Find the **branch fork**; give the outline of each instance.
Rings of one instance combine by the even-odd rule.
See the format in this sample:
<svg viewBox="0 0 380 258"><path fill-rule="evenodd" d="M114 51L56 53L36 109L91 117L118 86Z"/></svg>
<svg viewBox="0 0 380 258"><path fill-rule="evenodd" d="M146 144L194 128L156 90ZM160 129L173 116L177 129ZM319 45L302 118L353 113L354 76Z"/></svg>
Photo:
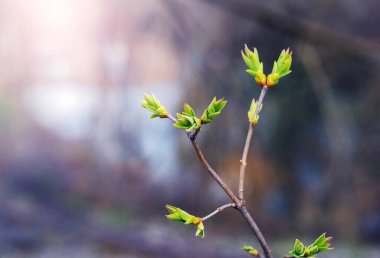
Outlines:
<svg viewBox="0 0 380 258"><path fill-rule="evenodd" d="M185 130L190 141L200 161L212 178L216 181L229 197L232 202L221 206L209 214L201 218L187 213L179 208L169 205L166 206L169 213L166 217L171 220L181 222L185 224L193 224L197 225L196 236L204 237L204 227L203 222L228 208L233 208L239 211L252 230L261 246L263 253L261 253L251 246L243 245L242 249L255 257L266 258L273 258L272 254L267 242L248 209L244 197L244 178L247 165L248 154L255 128L259 120L259 113L262 107L263 101L268 89L278 84L279 79L291 73L290 67L292 62L292 52L288 49L282 51L277 61L274 62L272 71L269 75L264 74L263 65L259 58L258 52L256 48L252 51L245 45L242 57L248 68L246 72L251 75L262 88L258 102L252 100L248 113L249 127L240 163L238 193L235 194L208 162L201 150L200 146L197 142L197 136L201 129L202 125L210 123L215 117L219 116L227 101L222 98L218 100L214 97L210 104L204 111L201 117L197 117L195 111L189 104L185 103L184 108L182 113L176 113L178 119L169 114L154 95L145 94L142 102L142 106L151 112L151 118L168 118L174 122L173 126ZM330 246L330 241L333 237L327 237L325 232L313 242L315 243L305 247L302 242L296 239L293 250L289 251L290 256L286 256L283 258L308 257L312 257L321 252L332 250Z"/></svg>
<svg viewBox="0 0 380 258"><path fill-rule="evenodd" d="M235 208L236 206L236 204L234 203L229 203L217 208L216 210L206 216L202 218L201 217L201 221L204 221L212 217L218 213L222 211L227 208L231 207Z"/></svg>
<svg viewBox="0 0 380 258"><path fill-rule="evenodd" d="M243 195L244 189L244 179L245 169L247 165L247 159L249 148L253 134L253 132L255 125L250 122L248 132L243 152L242 158L240 161L241 165L239 179L239 186L238 197L222 179L209 163L202 152L197 140L197 136L200 131L200 127L192 132L188 132L187 135L192 144L197 155L200 161L212 177L222 188L233 202L222 206L218 208L213 212L200 219L204 221L208 219L227 208L232 207L238 210L244 218L256 236L263 250L264 256L260 255L260 257L273 258L271 251L267 242L246 206L246 202ZM259 100L253 115L255 117L259 113L263 100L268 89L268 86L264 85L261 92ZM174 122L178 121L171 115L167 113L167 117Z"/></svg>

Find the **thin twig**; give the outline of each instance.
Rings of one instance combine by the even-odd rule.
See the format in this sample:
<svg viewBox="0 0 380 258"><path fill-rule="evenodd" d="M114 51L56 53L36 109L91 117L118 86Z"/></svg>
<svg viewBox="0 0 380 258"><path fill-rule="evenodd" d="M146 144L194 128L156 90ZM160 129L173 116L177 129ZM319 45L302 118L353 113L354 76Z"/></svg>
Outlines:
<svg viewBox="0 0 380 258"><path fill-rule="evenodd" d="M239 207L243 204L241 202L238 198L229 187L221 178L211 166L205 158L196 140L196 137L191 137L190 133L189 138L202 164L213 178L222 188L235 204Z"/></svg>
<svg viewBox="0 0 380 258"><path fill-rule="evenodd" d="M197 136L201 129L199 128L195 130L195 131L187 133L188 136L190 140L195 140Z"/></svg>
<svg viewBox="0 0 380 258"><path fill-rule="evenodd" d="M168 113L167 115L166 113L167 118L168 118L174 122L178 122L177 121L172 115Z"/></svg>
<svg viewBox="0 0 380 258"><path fill-rule="evenodd" d="M245 219L248 224L253 231L257 238L264 252L266 258L273 258L271 251L268 244L267 244L266 240L261 231L254 220L252 216L245 205L244 205L239 208L239 210L240 212Z"/></svg>
<svg viewBox="0 0 380 258"><path fill-rule="evenodd" d="M271 251L263 235L245 205L245 199L239 199L233 192L229 187L220 177L216 172L210 165L205 158L196 140L196 137L191 137L191 134L189 134L189 139L190 139L197 154L202 164L217 183L220 185L230 198L236 205L236 207L240 212L256 236L264 252L266 258L272 258Z"/></svg>
<svg viewBox="0 0 380 258"><path fill-rule="evenodd" d="M251 124L250 122L248 132L242 156L240 169L239 182L239 193L238 195L241 200L244 198L244 179L245 171L247 163L247 158L251 141L252 138L255 125ZM253 115L254 119L259 112L259 111L266 93L268 89L269 88L265 85L262 89L256 108Z"/></svg>
<svg viewBox="0 0 380 258"><path fill-rule="evenodd" d="M223 209L230 207L234 207L239 210L256 236L266 256L262 258L272 258L271 251L264 237L245 205L245 201L243 198L239 199L230 188L222 179L218 174L211 166L206 159L201 150L196 138L200 130L199 129L191 133L187 134L194 148L196 153L202 164L206 169L214 180L218 183L230 198L233 202L233 204L228 204L221 207L206 217L202 218L202 220L205 220L219 212ZM258 106L261 106L264 97L267 90L267 88L265 85L260 96ZM178 121L171 115L167 113L167 118L168 118L175 122ZM256 115L258 111L255 110Z"/></svg>
<svg viewBox="0 0 380 258"><path fill-rule="evenodd" d="M210 218L220 212L227 208L232 207L236 207L236 204L234 203L229 203L217 208L217 209L208 215L200 219L203 221L204 221Z"/></svg>

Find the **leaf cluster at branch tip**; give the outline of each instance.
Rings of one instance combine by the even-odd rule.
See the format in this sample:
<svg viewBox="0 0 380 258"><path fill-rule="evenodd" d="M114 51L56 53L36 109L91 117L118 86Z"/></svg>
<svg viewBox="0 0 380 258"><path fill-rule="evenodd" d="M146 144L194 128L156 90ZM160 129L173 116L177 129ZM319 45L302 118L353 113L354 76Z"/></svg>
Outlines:
<svg viewBox="0 0 380 258"><path fill-rule="evenodd" d="M227 101L222 98L218 100L217 100L215 96L209 106L205 109L201 117L201 123L204 124L210 123L213 119L219 115L227 103Z"/></svg>
<svg viewBox="0 0 380 258"><path fill-rule="evenodd" d="M177 118L173 126L190 132L194 130L200 130L202 124L206 124L212 122L214 118L220 115L227 102L224 98L217 100L215 96L210 104L204 111L201 117L202 118L198 118L193 108L189 104L185 103L183 107L183 113L176 113ZM146 109L152 113L151 118L159 117L162 118L169 118L173 119L166 110L164 106L162 106L158 99L153 95L144 94L144 99L142 102L142 107Z"/></svg>
<svg viewBox="0 0 380 258"><path fill-rule="evenodd" d="M288 49L286 50L282 50L278 60L274 62L272 72L269 76L268 74L267 83L268 87L274 86L278 83L279 79L291 73L290 67L292 62L292 52Z"/></svg>
<svg viewBox="0 0 380 258"><path fill-rule="evenodd" d="M255 78L255 80L262 88L265 84L269 88L274 86L274 85L278 84L280 78L281 78L292 72L291 71L290 68L292 61L292 52L288 49L282 51L277 61L275 61L273 66L272 73L267 76L264 74L263 67L263 63L260 61L257 49L255 47L253 52L245 45L244 51L245 52L241 51L243 59L249 69L245 71Z"/></svg>
<svg viewBox="0 0 380 258"><path fill-rule="evenodd" d="M165 206L169 213L170 214L166 215L167 219L183 223L187 225L192 224L197 225L197 227L196 236L204 238L204 226L202 220L198 217L192 215L186 212L179 208L175 207L171 205L167 205Z"/></svg>
<svg viewBox="0 0 380 258"><path fill-rule="evenodd" d="M259 103L254 100L256 99L252 99L252 100L249 111L248 112L248 118L249 122L253 125L257 125L259 119L259 115L258 115L261 110L263 105L261 104L258 111L256 115L254 115L256 109L258 104Z"/></svg>
<svg viewBox="0 0 380 258"><path fill-rule="evenodd" d="M144 99L141 104L143 108L147 109L148 110L153 113L150 117L151 118L159 117L162 118L166 118L168 113L165 108L166 107L162 106L158 99L153 95L144 94Z"/></svg>
<svg viewBox="0 0 380 258"><path fill-rule="evenodd" d="M203 124L209 123L220 114L225 105L226 105L227 101L222 98L218 100L214 97L212 101L208 107L204 111L200 119L197 117L192 107L186 103L184 105L184 110L181 114L177 113L177 121L172 125L180 129L184 129L188 132L195 130L199 130Z"/></svg>
<svg viewBox="0 0 380 258"><path fill-rule="evenodd" d="M184 110L181 115L178 113L176 114L178 119L177 120L173 125L174 126L181 129L185 129L188 133L189 132L195 129L199 129L201 126L201 121L200 119L196 117L195 111L191 108L191 106L186 103L184 105Z"/></svg>
<svg viewBox="0 0 380 258"><path fill-rule="evenodd" d="M313 244L309 245L310 246L305 246L300 240L296 239L295 242L293 249L288 253L295 256L296 257L314 257L319 253L326 251L328 251L334 249L330 247L330 242L332 238L333 237L326 237L326 233L324 233L316 239Z"/></svg>
<svg viewBox="0 0 380 258"><path fill-rule="evenodd" d="M256 81L260 86L264 86L266 83L266 77L264 73L263 72L263 63L261 62L260 61L257 49L255 47L253 52L249 49L247 45L245 45L244 52L242 50L241 52L243 59L248 67L249 68L245 71L254 77Z"/></svg>
<svg viewBox="0 0 380 258"><path fill-rule="evenodd" d="M247 252L251 255L256 257L260 256L259 255L258 249L257 251L253 246L243 245L242 247L242 251L243 250Z"/></svg>

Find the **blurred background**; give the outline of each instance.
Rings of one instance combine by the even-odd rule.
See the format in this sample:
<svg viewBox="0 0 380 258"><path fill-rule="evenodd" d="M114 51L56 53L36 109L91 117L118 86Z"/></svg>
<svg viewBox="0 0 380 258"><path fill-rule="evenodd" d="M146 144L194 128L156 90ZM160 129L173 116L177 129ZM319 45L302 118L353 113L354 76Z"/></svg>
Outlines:
<svg viewBox="0 0 380 258"><path fill-rule="evenodd" d="M248 257L239 248L244 243L260 247L239 214L230 208L206 222L206 239L195 239L195 227L177 224L166 220L164 205L170 203L202 217L227 202L228 198L201 166L184 132L172 127L169 120L149 119L149 113L140 106L144 93L154 93L172 114L181 110L183 103L188 102L200 114L214 96L227 98L228 103L221 116L203 129L198 138L207 158L233 190L237 190L239 162L247 131L247 112L252 98L258 98L260 89L246 72L240 52L245 43L258 49L266 72L270 71L281 50L288 47L293 51L293 73L283 79L266 96L248 161L246 186L248 205L277 257L291 250L295 238L310 241L324 232L334 236L335 251L320 257L380 257L380 118L380 29L380 3L376 0L261 1L255 0L107 0L0 0L0 257L142 257Z"/></svg>

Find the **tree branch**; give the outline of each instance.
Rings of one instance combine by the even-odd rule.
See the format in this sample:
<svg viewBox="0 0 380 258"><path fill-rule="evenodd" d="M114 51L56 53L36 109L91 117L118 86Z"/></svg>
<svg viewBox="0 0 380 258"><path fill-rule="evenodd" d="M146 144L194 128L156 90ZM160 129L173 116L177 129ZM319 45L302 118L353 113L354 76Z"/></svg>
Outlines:
<svg viewBox="0 0 380 258"><path fill-rule="evenodd" d="M240 169L239 182L239 194L238 192L239 199L243 199L244 197L244 179L245 171L247 163L247 158L251 141L253 134L253 132L255 127L256 126L251 123L250 122L248 132L242 156ZM269 88L265 85L262 89L258 102L258 103L254 112L253 117L257 117L256 116L259 112L261 106L263 102L263 100L268 89Z"/></svg>
<svg viewBox="0 0 380 258"><path fill-rule="evenodd" d="M260 1L240 0L231 1L227 0L200 0L203 2L215 5L234 14L238 17L261 23L267 27L291 37L299 38L316 46L323 47L331 51L354 57L365 57L375 61L377 64L380 60L380 45L351 35L346 35L331 29L323 25L306 20L294 15L288 15L277 11L273 8L271 9L260 4Z"/></svg>
<svg viewBox="0 0 380 258"><path fill-rule="evenodd" d="M227 208L232 207L236 207L236 204L234 203L229 203L217 208L217 209L208 215L200 219L203 221L204 221L210 218L220 212Z"/></svg>
<svg viewBox="0 0 380 258"><path fill-rule="evenodd" d="M174 122L178 121L172 116L172 115L168 113L167 115L166 115L168 119L172 120Z"/></svg>
<svg viewBox="0 0 380 258"><path fill-rule="evenodd" d="M205 158L196 140L196 136L192 136L192 134L188 134L190 140L196 152L196 153L202 164L207 170L211 176L222 188L230 198L236 205L238 207L240 207L242 203L241 202L229 187L221 178L211 166Z"/></svg>
<svg viewBox="0 0 380 258"><path fill-rule="evenodd" d="M198 129L191 133L187 134L194 148L196 153L202 164L206 169L214 180L218 183L234 203L227 204L220 207L210 214L202 218L202 222L203 221L213 216L221 211L226 208L230 207L234 207L239 210L242 215L245 219L248 224L253 231L259 242L264 252L265 256L266 257L258 256L264 258L272 258L271 251L263 235L245 205L245 200L242 198L238 198L230 188L210 165L203 154L198 143L197 142L196 138L200 130ZM260 107L262 103L263 99L268 88L264 86L261 93L258 104L254 113L255 116L259 111L258 107ZM167 113L167 118L174 122L178 121L171 115Z"/></svg>
<svg viewBox="0 0 380 258"><path fill-rule="evenodd" d="M268 244L267 244L266 240L261 231L255 222L253 218L245 205L244 205L239 208L239 210L240 212L253 231L257 238L264 252L266 258L273 258L271 251Z"/></svg>
<svg viewBox="0 0 380 258"><path fill-rule="evenodd" d="M247 222L250 227L253 231L257 238L264 252L266 258L272 258L271 251L263 235L245 205L245 199L239 199L220 177L216 172L210 165L205 158L196 140L196 135L188 134L189 138L190 139L197 154L202 164L213 178L223 189L234 203L235 203L236 207L240 212ZM262 98L263 99L264 95Z"/></svg>

